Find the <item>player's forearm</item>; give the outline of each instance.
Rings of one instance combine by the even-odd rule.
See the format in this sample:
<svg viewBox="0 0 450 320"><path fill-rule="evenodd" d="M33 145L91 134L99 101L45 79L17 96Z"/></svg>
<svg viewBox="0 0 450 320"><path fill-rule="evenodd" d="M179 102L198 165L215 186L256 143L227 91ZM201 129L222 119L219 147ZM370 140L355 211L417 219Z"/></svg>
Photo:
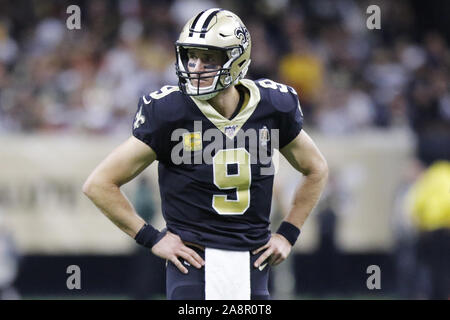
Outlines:
<svg viewBox="0 0 450 320"><path fill-rule="evenodd" d="M144 220L136 213L132 205L117 185L110 183L97 183L88 181L83 187L83 191L94 204L116 225L123 231L134 238L136 234L144 224Z"/></svg>
<svg viewBox="0 0 450 320"><path fill-rule="evenodd" d="M324 188L325 187L328 175L328 169L326 165L315 171L305 175L305 178L301 185L296 190L292 206L285 220L293 224L300 230L310 213L316 205Z"/></svg>

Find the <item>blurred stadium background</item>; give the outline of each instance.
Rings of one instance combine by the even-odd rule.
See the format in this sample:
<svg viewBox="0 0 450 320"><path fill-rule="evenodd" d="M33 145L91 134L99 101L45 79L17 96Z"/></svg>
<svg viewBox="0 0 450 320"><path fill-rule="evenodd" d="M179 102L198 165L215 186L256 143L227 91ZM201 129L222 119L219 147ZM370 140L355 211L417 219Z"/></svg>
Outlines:
<svg viewBox="0 0 450 320"><path fill-rule="evenodd" d="M271 286L274 299L324 298L445 299L449 298L450 134L450 1L265 0L257 1L196 0L148 1L140 0L46 1L0 0L0 297L6 299L81 298L164 299L164 262L141 249L102 215L82 194L81 186L92 169L117 145L129 137L139 96L156 90L166 84L176 84L173 45L182 26L193 14L205 8L220 7L231 10L240 16L251 32L253 47L249 79L264 77L293 86L299 94L305 117L305 126L327 158L331 170L329 183L320 203L307 221L290 258L272 271ZM125 186L124 190L144 218L162 228L155 163L138 179ZM301 177L281 160L276 179L272 214L274 229L278 226L289 205L295 187ZM67 7L74 4L81 8L81 30L70 30L66 27ZM381 10L381 30L369 30L366 25L368 5L378 5ZM70 264L81 268L81 290L69 290L66 285ZM371 265L380 266L381 289L367 289L367 268Z"/></svg>

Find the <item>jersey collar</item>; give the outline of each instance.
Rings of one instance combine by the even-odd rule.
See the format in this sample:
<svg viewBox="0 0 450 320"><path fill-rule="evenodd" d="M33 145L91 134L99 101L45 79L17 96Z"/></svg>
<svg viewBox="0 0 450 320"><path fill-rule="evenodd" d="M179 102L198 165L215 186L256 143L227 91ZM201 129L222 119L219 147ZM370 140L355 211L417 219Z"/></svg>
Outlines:
<svg viewBox="0 0 450 320"><path fill-rule="evenodd" d="M203 114L209 120L226 136L231 139L235 137L237 133L254 112L260 101L260 93L258 88L252 80L246 79L242 79L238 82L250 91L250 96L247 103L243 105L239 113L233 118L231 120L224 117L217 111L206 101L199 100L192 97L190 97ZM234 127L234 130L225 130L229 127Z"/></svg>

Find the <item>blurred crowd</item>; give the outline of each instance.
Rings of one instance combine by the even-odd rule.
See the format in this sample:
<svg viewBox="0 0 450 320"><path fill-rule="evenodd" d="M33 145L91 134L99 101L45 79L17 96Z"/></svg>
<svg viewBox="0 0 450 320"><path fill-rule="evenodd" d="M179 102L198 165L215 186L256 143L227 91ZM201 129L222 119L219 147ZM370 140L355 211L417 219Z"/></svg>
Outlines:
<svg viewBox="0 0 450 320"><path fill-rule="evenodd" d="M378 1L381 11L381 29L369 30L366 25L368 2L351 0L284 1L266 0L247 2L216 0L185 0L163 1L118 0L114 1L95 0L91 1L0 1L0 132L64 132L115 133L130 130L130 123L139 95L160 89L161 85L178 83L174 71L174 51L173 44L186 21L199 10L212 7L222 7L232 10L242 17L251 34L253 42L252 61L249 77L253 79L264 77L288 84L297 89L306 118L305 124L329 135L353 133L365 128L376 127L406 127L418 133L427 146L436 134L445 136L448 142L450 119L450 100L449 87L450 51L447 36L435 29L417 30L417 15L410 1L394 2ZM65 24L70 14L65 11L70 4L78 4L81 9L81 30L69 30ZM424 157L432 157L429 150L425 147ZM439 142L431 141L434 149L439 149Z"/></svg>

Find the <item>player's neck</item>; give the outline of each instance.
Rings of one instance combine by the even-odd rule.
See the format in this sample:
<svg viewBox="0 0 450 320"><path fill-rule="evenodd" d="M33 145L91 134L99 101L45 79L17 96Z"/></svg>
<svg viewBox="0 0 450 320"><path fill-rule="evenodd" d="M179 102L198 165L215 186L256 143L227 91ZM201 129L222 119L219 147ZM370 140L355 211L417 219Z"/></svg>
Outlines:
<svg viewBox="0 0 450 320"><path fill-rule="evenodd" d="M214 97L208 100L209 104L218 112L223 116L228 119L232 116L235 110L238 105L240 97L239 93L235 86L232 86L224 90Z"/></svg>

